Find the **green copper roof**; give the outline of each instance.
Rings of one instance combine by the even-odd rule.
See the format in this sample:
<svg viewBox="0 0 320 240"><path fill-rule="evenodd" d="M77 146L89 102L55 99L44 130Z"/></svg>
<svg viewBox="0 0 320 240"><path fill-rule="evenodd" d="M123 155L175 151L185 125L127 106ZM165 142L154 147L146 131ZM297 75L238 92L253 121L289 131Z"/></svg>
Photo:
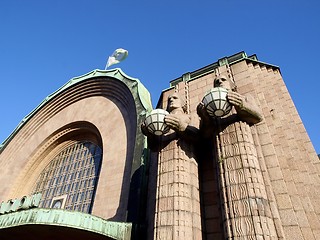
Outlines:
<svg viewBox="0 0 320 240"><path fill-rule="evenodd" d="M120 68L118 68L107 70L99 70L97 69L90 72L81 76L72 78L65 84L56 91L49 95L31 112L25 117L22 120L10 135L0 146L0 154L3 149L28 120L46 104L52 99L59 94L69 88L78 83L94 77L108 77L117 79L125 83L129 80L129 81L134 82L137 86L138 91L138 95L142 105L145 109L148 112L152 110L152 106L150 94L149 92L140 81L139 79L134 78L127 76Z"/></svg>
<svg viewBox="0 0 320 240"><path fill-rule="evenodd" d="M116 222L108 221L92 215L80 212L63 210L61 209L50 209L34 208L32 209L26 210L0 215L0 237L5 232L10 234L10 231L18 231L13 227L42 226L51 226L62 227L58 234L63 235L63 231L68 231L67 228L82 230L95 234L99 234L114 239L129 240L131 237L131 232L132 224L130 223ZM26 228L21 228L22 230Z"/></svg>

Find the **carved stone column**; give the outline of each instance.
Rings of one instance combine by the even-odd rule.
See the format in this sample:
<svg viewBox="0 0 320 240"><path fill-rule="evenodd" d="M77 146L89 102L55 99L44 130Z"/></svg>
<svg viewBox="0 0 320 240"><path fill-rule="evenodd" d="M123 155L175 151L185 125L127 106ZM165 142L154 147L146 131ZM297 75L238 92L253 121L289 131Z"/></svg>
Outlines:
<svg viewBox="0 0 320 240"><path fill-rule="evenodd" d="M161 150L159 156L157 189L155 229L154 233L155 235L154 239L170 239L174 240L181 239L193 239L195 240L202 239L201 232L200 202L199 195L198 165L194 157L194 151L192 151L192 146L181 139L173 140Z"/></svg>
<svg viewBox="0 0 320 240"><path fill-rule="evenodd" d="M279 239L276 230L264 181L260 165L258 161L257 153L249 125L243 122L237 122L230 125L223 131L216 135L217 139L217 147L218 151L216 156L219 165L220 183L220 191L221 191L224 213L224 222L226 239Z"/></svg>

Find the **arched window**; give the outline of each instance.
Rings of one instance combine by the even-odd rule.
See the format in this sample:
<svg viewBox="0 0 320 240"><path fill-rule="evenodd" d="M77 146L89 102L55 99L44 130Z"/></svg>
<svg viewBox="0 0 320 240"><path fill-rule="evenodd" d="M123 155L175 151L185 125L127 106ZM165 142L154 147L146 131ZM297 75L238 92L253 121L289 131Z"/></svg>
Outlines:
<svg viewBox="0 0 320 240"><path fill-rule="evenodd" d="M102 149L92 142L85 141L79 142L67 147L57 154L42 171L37 181L33 193L42 193L42 198L40 203L40 207L45 208L61 208L89 213L91 212L95 191L98 180L102 156Z"/></svg>

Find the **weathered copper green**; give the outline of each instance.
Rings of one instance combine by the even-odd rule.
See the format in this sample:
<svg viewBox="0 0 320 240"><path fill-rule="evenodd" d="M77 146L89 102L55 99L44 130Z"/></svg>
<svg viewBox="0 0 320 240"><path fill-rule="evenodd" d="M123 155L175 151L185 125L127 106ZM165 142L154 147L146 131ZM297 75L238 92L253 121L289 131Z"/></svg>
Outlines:
<svg viewBox="0 0 320 240"><path fill-rule="evenodd" d="M35 208L33 209L26 210L5 214L0 216L0 237L1 235L1 230L4 229L20 226L33 225L45 225L58 226L83 230L88 231L94 233L103 235L113 239L122 240L129 240L131 237L131 232L132 224L130 223L114 222L105 220L101 218L88 214L80 212L63 210L59 209L51 209Z"/></svg>
<svg viewBox="0 0 320 240"><path fill-rule="evenodd" d="M6 202L2 202L0 205L0 215L12 212L18 211L24 209L24 210L27 209L31 208L38 207L41 199L42 194L40 193L35 194L30 196L25 196L21 198L11 199Z"/></svg>
<svg viewBox="0 0 320 240"><path fill-rule="evenodd" d="M149 92L140 81L139 79L130 77L125 74L120 68L117 68L109 70L101 70L97 69L90 72L81 76L72 78L65 84L57 90L51 94L46 97L36 108L25 117L22 120L10 135L0 146L0 154L5 147L11 140L15 135L31 117L53 98L70 87L78 83L94 77L108 77L120 80L126 84L131 92L132 92L133 96L137 96L137 100L139 101L146 112L150 112L152 109L151 97Z"/></svg>

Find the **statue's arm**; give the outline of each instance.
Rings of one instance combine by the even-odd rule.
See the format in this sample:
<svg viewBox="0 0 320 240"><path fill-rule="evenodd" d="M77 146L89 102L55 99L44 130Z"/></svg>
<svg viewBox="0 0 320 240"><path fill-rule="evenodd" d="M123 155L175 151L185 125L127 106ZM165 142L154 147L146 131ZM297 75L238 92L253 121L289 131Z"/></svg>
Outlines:
<svg viewBox="0 0 320 240"><path fill-rule="evenodd" d="M263 117L261 111L256 104L255 101L250 95L246 96L240 95L239 93L235 92L229 92L227 96L230 103L230 104L234 106L241 121L244 121L251 125L255 124L263 120Z"/></svg>
<svg viewBox="0 0 320 240"><path fill-rule="evenodd" d="M197 141L199 133L199 129L191 125L190 124L191 118L190 120L190 115L186 114L182 113L184 114L170 114L165 116L165 122L170 128L176 132L178 136L190 141Z"/></svg>

